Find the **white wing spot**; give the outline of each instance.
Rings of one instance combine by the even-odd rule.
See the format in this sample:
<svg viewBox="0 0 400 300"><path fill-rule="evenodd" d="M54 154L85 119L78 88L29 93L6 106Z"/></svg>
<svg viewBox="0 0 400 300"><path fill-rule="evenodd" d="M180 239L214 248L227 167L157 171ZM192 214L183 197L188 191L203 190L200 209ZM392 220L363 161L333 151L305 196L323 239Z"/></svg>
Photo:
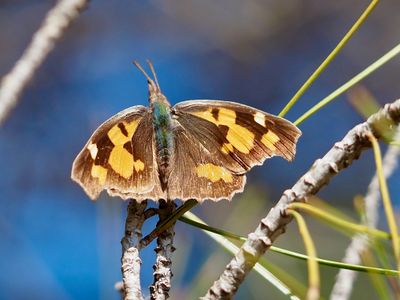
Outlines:
<svg viewBox="0 0 400 300"><path fill-rule="evenodd" d="M88 149L93 160L95 160L98 152L98 149L96 144L91 143L87 146L87 150Z"/></svg>
<svg viewBox="0 0 400 300"><path fill-rule="evenodd" d="M256 112L254 116L254 121L263 126L264 127L266 126L265 117L265 115L264 114L260 112Z"/></svg>

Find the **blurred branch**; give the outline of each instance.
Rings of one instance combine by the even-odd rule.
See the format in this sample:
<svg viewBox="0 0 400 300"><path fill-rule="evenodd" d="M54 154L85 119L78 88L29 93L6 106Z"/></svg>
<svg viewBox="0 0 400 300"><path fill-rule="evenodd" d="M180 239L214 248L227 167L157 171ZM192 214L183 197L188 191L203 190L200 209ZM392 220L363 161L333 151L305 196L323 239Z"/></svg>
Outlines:
<svg viewBox="0 0 400 300"><path fill-rule="evenodd" d="M172 260L171 256L175 249L173 245L174 231L174 226L171 226L160 234L157 239L157 247L154 249L157 255L156 262L153 266L154 270L153 274L154 278L153 285L150 286L151 300L163 300L169 298L169 291L171 287L171 279L173 275L171 270ZM159 219L157 226L160 224L172 214L175 209L175 203L172 201L168 201L160 200L158 209Z"/></svg>
<svg viewBox="0 0 400 300"><path fill-rule="evenodd" d="M306 202L308 197L315 194L335 176L342 170L350 165L354 159L357 159L365 148L371 147L367 134L371 132L378 138L380 133L374 129L379 125L386 124L387 130L394 130L394 124L400 123L400 99L387 105L377 113L371 116L367 121L356 126L348 132L342 140L336 143L326 154L323 158L316 160L310 170L303 175L292 188L285 191L278 202L261 221L256 230L248 235L248 238L239 251L226 267L219 279L215 281L202 299L229 299L233 297L242 282L258 260L261 255L265 253L279 235L283 234L286 226L293 218L286 213L287 206L293 202Z"/></svg>
<svg viewBox="0 0 400 300"><path fill-rule="evenodd" d="M375 174L368 187L367 193L364 200L365 204L365 225L373 229L377 227L379 214L380 189L377 174ZM349 299L352 291L353 286L358 274L356 272L349 270L341 269L338 273L335 283L330 296L330 300ZM361 264L361 256L368 248L371 241L366 234L356 234L352 239L352 240L346 251L343 261L344 263L357 264ZM396 146L389 146L387 151L383 159L383 170L385 178L389 178L398 165L398 158L400 154L400 148ZM400 127L399 127L395 138L396 140L400 138Z"/></svg>
<svg viewBox="0 0 400 300"><path fill-rule="evenodd" d="M140 282L140 274L141 260L139 254L140 249L139 242L141 240L142 236L141 228L145 220L145 210L147 205L147 201L143 201L139 204L135 200L131 200L127 209L127 216L125 226L125 235L121 241L122 247L121 267L123 283L123 289L120 288L125 300L143 299Z"/></svg>
<svg viewBox="0 0 400 300"><path fill-rule="evenodd" d="M20 95L27 84L32 78L35 72L43 62L54 47L56 43L63 35L65 31L70 25L79 15L81 11L87 4L89 0L62 0L57 3L55 7L49 11L46 17L38 31L34 35L31 42L20 58L9 73L2 78L0 85L0 125L4 122L11 111L17 104Z"/></svg>

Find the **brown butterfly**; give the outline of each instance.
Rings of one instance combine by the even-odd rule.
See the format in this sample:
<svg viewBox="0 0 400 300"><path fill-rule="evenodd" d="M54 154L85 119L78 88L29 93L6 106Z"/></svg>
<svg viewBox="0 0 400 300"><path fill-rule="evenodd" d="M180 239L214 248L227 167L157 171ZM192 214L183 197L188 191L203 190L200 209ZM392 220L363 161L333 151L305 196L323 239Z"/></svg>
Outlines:
<svg viewBox="0 0 400 300"><path fill-rule="evenodd" d="M301 133L297 127L287 120L239 103L217 100L192 100L181 102L172 107L161 91L152 63L148 62L154 78L150 77L136 61L136 65L146 77L148 82L150 107L136 106L125 109L102 124L93 134L73 163L72 178L82 186L91 199L96 199L104 188L111 196L119 196L124 199L132 198L141 201L147 199L157 200L162 199L179 199L183 200L194 199L201 202L207 199L218 201L222 199L231 199L235 193L242 192L246 181L246 174L253 166L262 164L266 159L276 155L281 156L290 161L294 158L296 143Z"/></svg>

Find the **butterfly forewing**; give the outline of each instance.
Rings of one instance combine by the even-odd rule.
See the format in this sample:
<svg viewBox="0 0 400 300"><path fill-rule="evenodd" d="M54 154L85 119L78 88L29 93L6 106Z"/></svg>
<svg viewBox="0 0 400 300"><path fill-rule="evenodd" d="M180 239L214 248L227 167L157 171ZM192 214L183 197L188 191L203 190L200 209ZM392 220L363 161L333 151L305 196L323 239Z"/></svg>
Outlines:
<svg viewBox="0 0 400 300"><path fill-rule="evenodd" d="M292 160L295 154L297 140L302 133L298 128L288 121L248 106L233 102L213 100L192 100L178 103L174 108L177 120L194 138L200 142L205 149L214 157L220 161L228 169L237 174L242 174L246 172L254 166L262 164L264 160L276 155L281 156L288 160Z"/></svg>
<svg viewBox="0 0 400 300"><path fill-rule="evenodd" d="M72 171L72 178L80 184L92 199L96 199L103 189L107 189L110 194L120 196L124 198L130 197L134 195L140 197L140 195L148 193L152 191L156 183L155 178L155 169L153 155L153 136L151 112L149 109L143 106L136 106L127 109L109 119L97 129L74 161Z"/></svg>

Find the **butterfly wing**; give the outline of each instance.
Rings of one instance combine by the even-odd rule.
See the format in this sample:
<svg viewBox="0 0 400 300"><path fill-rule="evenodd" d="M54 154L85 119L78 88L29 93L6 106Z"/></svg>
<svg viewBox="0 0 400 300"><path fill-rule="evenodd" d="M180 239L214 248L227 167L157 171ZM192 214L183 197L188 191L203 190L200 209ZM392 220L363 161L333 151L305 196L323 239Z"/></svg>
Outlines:
<svg viewBox="0 0 400 300"><path fill-rule="evenodd" d="M204 145L196 137L191 130L177 124L174 130L175 144L175 150L172 159L172 170L168 182L168 199L179 199L183 201L190 199L195 199L200 202L206 199L217 201L223 199L231 199L236 192L242 192L246 179L245 175L235 174L225 167L224 162L218 159L218 157L212 155Z"/></svg>
<svg viewBox="0 0 400 300"><path fill-rule="evenodd" d="M300 130L288 121L248 106L232 102L212 100L192 100L179 103L173 107L172 112L176 121L175 140L175 153L173 161L173 168L168 183L169 197L185 200L192 198L201 201L208 199L217 201L223 199L231 199L234 194L242 191L246 180L245 173L254 166L262 164L264 160L275 155L281 156L288 160L293 160L295 153L295 148L297 140L301 134Z"/></svg>
<svg viewBox="0 0 400 300"><path fill-rule="evenodd" d="M192 100L179 103L173 108L177 120L195 139L199 141L212 157L222 162L224 166L236 174L243 174L256 165L261 165L266 159L276 155L291 161L294 157L296 150L296 144L301 132L297 127L290 122L282 118L275 116L245 105L233 102L214 100Z"/></svg>
<svg viewBox="0 0 400 300"><path fill-rule="evenodd" d="M82 186L91 199L96 199L104 188L111 195L116 195L125 199L131 197L140 201L150 196L154 196L155 178L156 169L153 158L153 134L151 112L149 109L143 106L135 106L125 110L114 116L102 124L94 133L73 163L71 178Z"/></svg>

